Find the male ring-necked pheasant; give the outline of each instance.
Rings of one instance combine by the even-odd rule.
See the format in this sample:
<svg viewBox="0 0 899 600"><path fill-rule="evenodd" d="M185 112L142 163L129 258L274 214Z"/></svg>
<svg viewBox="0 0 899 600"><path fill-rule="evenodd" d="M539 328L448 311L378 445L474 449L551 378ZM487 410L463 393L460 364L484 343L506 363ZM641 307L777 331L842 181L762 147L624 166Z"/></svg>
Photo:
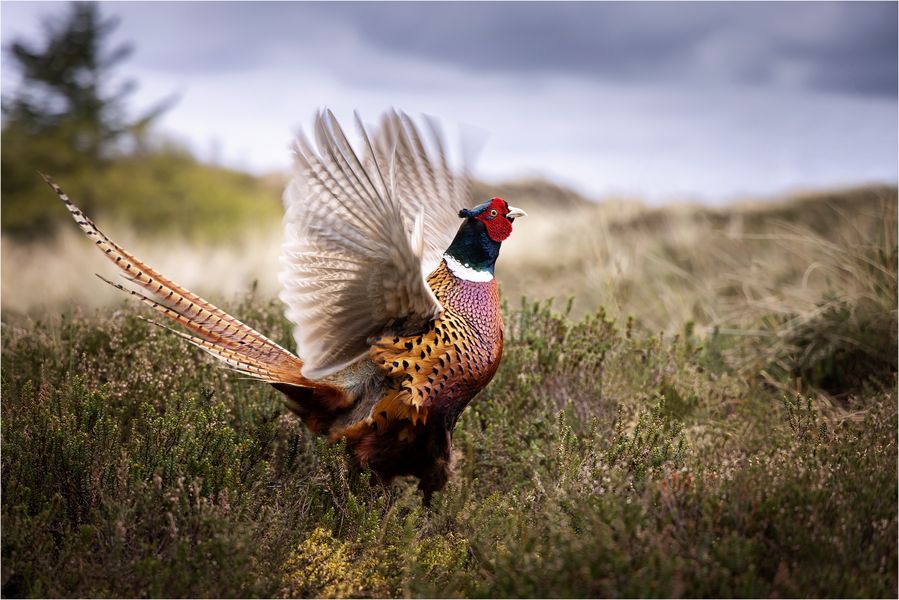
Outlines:
<svg viewBox="0 0 899 600"><path fill-rule="evenodd" d="M502 242L510 235L514 219L526 214L498 198L465 210L469 192L467 177L451 173L437 127L428 120L426 140L410 118L400 113L387 112L376 135L369 136L357 117L363 150L358 156L330 111L318 114L315 124L316 149L302 136L296 146L297 173L285 192L286 214L281 279L287 318L294 324L298 356L157 272L108 238L47 178L81 228L124 274L134 289L112 283L193 332L179 334L241 373L270 383L284 394L284 402L311 430L345 442L354 459L386 481L409 474L418 478L427 503L433 492L443 488L449 476L452 432L459 414L495 374L503 350L503 326L493 268Z"/></svg>

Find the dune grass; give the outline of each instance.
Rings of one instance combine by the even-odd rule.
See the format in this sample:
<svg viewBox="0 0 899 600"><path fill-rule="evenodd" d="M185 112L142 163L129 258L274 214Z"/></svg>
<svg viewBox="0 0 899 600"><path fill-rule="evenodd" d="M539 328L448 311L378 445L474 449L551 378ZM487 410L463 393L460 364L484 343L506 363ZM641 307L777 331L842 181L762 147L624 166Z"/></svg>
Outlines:
<svg viewBox="0 0 899 600"><path fill-rule="evenodd" d="M458 474L426 510L411 480L383 487L349 467L342 448L325 446L284 410L274 389L227 374L195 350L136 317L140 310L71 309L59 313L4 314L2 362L2 586L3 596L285 596L359 597L366 596L804 596L895 597L897 593L896 191L870 190L847 196L717 211L694 207L654 211L626 203L601 207L570 206L579 218L534 214L531 243L504 248L501 266L507 328L506 354L495 379L462 416L454 436ZM288 324L262 282L255 292L223 306L283 344L292 346ZM543 301L512 301L526 288L539 297L568 285L580 294L568 308ZM569 232L594 231L588 239Z"/></svg>
<svg viewBox="0 0 899 600"><path fill-rule="evenodd" d="M804 312L825 293L838 288L852 274L834 265L842 259L834 248L878 248L896 217L897 193L895 188L867 188L717 209L688 205L652 209L634 201L609 199L599 204L589 203L572 192L543 183L529 182L492 187L480 184L475 188L479 198L500 192L531 214L517 223L515 234L505 242L496 271L506 298L575 298L572 315L579 317L601 306L619 321L632 316L650 329L674 333L690 320L700 328L757 321L759 315L784 310ZM161 237L126 215L115 218L116 208L88 212L105 232L153 266L193 290L216 297L232 297L255 284L265 297L277 293L278 253L283 234L279 222L266 211L279 209L273 202L266 210L233 221L244 226L223 238L209 237L203 218L185 200L182 211L168 220L189 231L185 238L172 231ZM108 273L109 265L84 239L48 188L43 191L46 208L59 218L54 235L34 241L3 235L2 301L5 314L54 314L76 307L90 308L120 304L121 296L85 278L92 272ZM77 190L70 192L75 201L82 201Z"/></svg>

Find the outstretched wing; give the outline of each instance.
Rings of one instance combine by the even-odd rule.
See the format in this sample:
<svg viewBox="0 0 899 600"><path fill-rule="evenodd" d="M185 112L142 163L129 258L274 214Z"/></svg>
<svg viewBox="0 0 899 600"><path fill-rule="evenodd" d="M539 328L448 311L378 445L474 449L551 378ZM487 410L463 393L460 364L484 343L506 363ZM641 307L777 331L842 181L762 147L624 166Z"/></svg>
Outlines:
<svg viewBox="0 0 899 600"><path fill-rule="evenodd" d="M470 199L470 181L466 173L456 174L450 169L443 136L436 121L430 118L425 119L427 136L423 135L409 116L391 109L382 116L380 128L373 138L376 154L380 163L390 165L391 182L394 196L403 207L407 226L412 227L410 219L421 211L424 215L424 237L423 272L426 276L436 268L459 228L459 210L468 206Z"/></svg>
<svg viewBox="0 0 899 600"><path fill-rule="evenodd" d="M282 250L281 297L287 306L287 317L296 325L294 332L306 377L319 378L334 372L368 354L371 339L392 328L408 331L423 328L443 310L424 278L425 260L433 260L431 246L438 247L447 237L435 215L436 207L448 199L439 196L442 189L438 172L448 172L444 158L436 171L425 153L415 149L418 136L409 120L396 114L386 117L387 128L373 142L359 123L364 149L362 159L356 154L331 112L317 114L315 125L316 149L303 137L296 146L298 173L286 190L285 243ZM406 200L408 191L430 194L430 201Z"/></svg>

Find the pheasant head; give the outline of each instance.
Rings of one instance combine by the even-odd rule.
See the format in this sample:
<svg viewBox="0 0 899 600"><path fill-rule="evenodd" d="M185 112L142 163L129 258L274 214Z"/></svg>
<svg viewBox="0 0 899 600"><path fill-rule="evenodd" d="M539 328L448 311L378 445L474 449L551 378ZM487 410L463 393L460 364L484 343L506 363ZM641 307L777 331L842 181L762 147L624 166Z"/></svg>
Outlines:
<svg viewBox="0 0 899 600"><path fill-rule="evenodd" d="M451 244L444 255L453 267L455 262L475 277L480 275L486 278L492 278L501 243L511 234L515 218L526 216L525 211L511 206L502 198L494 198L471 209L461 209L458 216L464 220Z"/></svg>

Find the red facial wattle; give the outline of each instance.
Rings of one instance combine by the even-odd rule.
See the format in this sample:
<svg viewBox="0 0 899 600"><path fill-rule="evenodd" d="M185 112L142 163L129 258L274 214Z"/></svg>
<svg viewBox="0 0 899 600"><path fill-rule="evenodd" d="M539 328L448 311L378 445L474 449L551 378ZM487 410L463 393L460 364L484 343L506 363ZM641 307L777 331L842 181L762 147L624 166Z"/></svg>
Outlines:
<svg viewBox="0 0 899 600"><path fill-rule="evenodd" d="M509 211L507 203L500 198L493 198L488 206L476 217L485 224L489 237L496 242L501 242L508 238L512 231L512 224L506 217Z"/></svg>

